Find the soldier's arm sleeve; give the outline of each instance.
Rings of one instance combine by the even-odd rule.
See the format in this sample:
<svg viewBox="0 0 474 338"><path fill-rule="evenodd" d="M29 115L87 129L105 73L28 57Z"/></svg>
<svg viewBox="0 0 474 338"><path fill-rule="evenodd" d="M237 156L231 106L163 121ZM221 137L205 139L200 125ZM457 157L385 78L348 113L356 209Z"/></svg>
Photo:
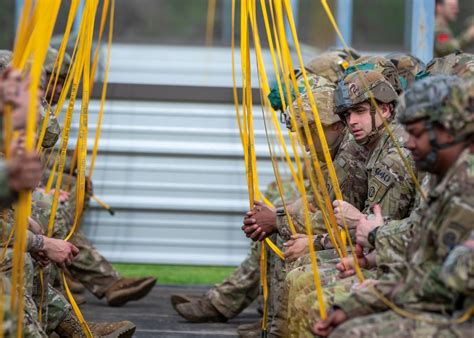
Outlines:
<svg viewBox="0 0 474 338"><path fill-rule="evenodd" d="M391 151L385 157L374 166L372 176L368 184L368 198L366 207L363 213L371 213L371 208L376 204L380 205L383 216L393 219L402 219L408 217L414 204L415 196L415 186L413 181L409 175L400 157L396 151ZM401 148L411 168L414 168L414 164L406 149Z"/></svg>
<svg viewBox="0 0 474 338"><path fill-rule="evenodd" d="M14 225L13 216L13 209L7 209L3 211L9 214L5 217L3 213L0 213L0 222L1 226L0 233L2 239L1 245L4 246L12 247L14 243L14 234L12 233ZM27 246L26 251L37 251L43 248L44 243L43 236L35 234L29 230L27 230Z"/></svg>
<svg viewBox="0 0 474 338"><path fill-rule="evenodd" d="M461 49L460 41L455 38L449 30L444 29L440 29L435 32L435 43L434 41L435 49L435 56L440 57L448 55Z"/></svg>
<svg viewBox="0 0 474 338"><path fill-rule="evenodd" d="M6 162L2 159L0 159L0 208L6 208L10 206L17 198L18 197L16 193L11 190L8 183L8 174Z"/></svg>
<svg viewBox="0 0 474 338"><path fill-rule="evenodd" d="M449 255L444 264L441 273L441 278L448 287L458 292L469 295L474 295L474 249L461 245L455 248Z"/></svg>
<svg viewBox="0 0 474 338"><path fill-rule="evenodd" d="M389 278L385 279L381 279L369 282L373 282L370 287L366 284L364 284L349 294L345 298L334 304L334 308L343 310L350 319L388 310L388 308L372 290L373 287L380 293L388 297L396 286L396 281L392 279Z"/></svg>
<svg viewBox="0 0 474 338"><path fill-rule="evenodd" d="M461 285L454 288L446 284L442 277L443 266L448 256L453 249L467 240L472 230L474 230L474 210L472 196L463 195L449 198L445 206L440 210L439 217L426 230L433 234L432 238L436 239L432 244L433 255L436 255L437 259L432 259L417 267L416 273L421 276L418 283L416 293L420 300L433 299L454 299L457 293L457 289L462 289L466 285ZM470 202L466 203L470 198Z"/></svg>

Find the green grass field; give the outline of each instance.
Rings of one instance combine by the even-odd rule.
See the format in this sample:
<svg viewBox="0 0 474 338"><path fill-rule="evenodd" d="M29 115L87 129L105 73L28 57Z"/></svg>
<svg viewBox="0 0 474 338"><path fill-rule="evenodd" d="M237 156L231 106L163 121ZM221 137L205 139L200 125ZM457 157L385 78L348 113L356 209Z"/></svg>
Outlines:
<svg viewBox="0 0 474 338"><path fill-rule="evenodd" d="M171 265L134 264L116 263L113 266L123 275L129 277L133 277L154 276L158 278L158 284L192 285L209 285L222 282L236 267L197 266Z"/></svg>

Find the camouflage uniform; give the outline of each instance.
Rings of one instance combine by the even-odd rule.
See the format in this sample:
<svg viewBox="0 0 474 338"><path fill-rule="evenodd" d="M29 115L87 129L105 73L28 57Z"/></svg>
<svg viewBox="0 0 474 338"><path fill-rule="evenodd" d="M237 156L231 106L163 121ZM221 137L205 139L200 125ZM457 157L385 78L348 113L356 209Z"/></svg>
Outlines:
<svg viewBox="0 0 474 338"><path fill-rule="evenodd" d="M230 319L236 316L256 299L259 293L260 287L260 243L252 242L249 254L234 272L221 283L216 285L207 292L206 297L209 298L212 304L221 314ZM281 199L276 182L272 182L268 186L264 194L273 204L277 206L281 205ZM290 179L284 179L282 182L285 201L288 203L295 199L297 189ZM274 254L269 252L270 256Z"/></svg>
<svg viewBox="0 0 474 338"><path fill-rule="evenodd" d="M418 227L413 228L413 237L408 248L404 274L401 278L390 273L373 282L374 287L399 307L440 323L419 324L410 318L402 320L378 298L369 287L360 288L343 300L335 304L351 318L387 311L385 313L350 321L333 332L335 336L366 336L368 332L388 335L390 328L413 330L406 335L413 336L425 332L446 336L462 336L461 332L471 332L474 328L472 320L462 324L455 325L446 321L452 314L455 318L472 304L472 296L466 276L468 269L472 269L467 260L459 261L457 267L464 277L448 280L444 272L454 266L449 254L458 245L468 239L474 229L472 219L474 215L474 156L469 149L469 139L474 133L473 105L474 87L471 83L465 84L453 77L438 76L418 82L399 103L400 119L404 124L425 119L428 130L432 128L431 123L435 121L445 128L451 135L455 135L458 142L467 141L467 147L433 190L432 188L423 207L423 216ZM434 140L431 154L424 159L429 163L437 156L435 147L443 147ZM363 328L359 324L368 320L377 324L373 327L367 326Z"/></svg>
<svg viewBox="0 0 474 338"><path fill-rule="evenodd" d="M435 25L435 34L434 53L435 57L441 57L449 54L455 52L460 51L468 47L471 42L465 32L458 39L454 36L448 24L441 21L442 20L437 19Z"/></svg>
<svg viewBox="0 0 474 338"><path fill-rule="evenodd" d="M365 186L366 178L364 163L366 159L367 153L363 148L355 144L351 136L345 132L341 132L339 141L331 151L333 158L333 162L340 185L342 191L348 193L344 197L357 205L367 193ZM271 324L270 333L274 336L285 336L285 327L287 296L284 290L284 282L289 265L276 258L271 258L269 270L271 274L270 283L270 289L271 303L269 320ZM335 86L314 75L310 75L309 80L315 101L320 114L321 122L327 126L340 121L338 117L333 113L333 103L332 99ZM306 233L304 210L302 204L302 199L290 205L288 209L291 218L295 226L297 233ZM288 223L287 215L278 214L277 219L278 238L277 243L283 250L283 243L288 240L291 234ZM312 233L317 236L327 233L321 210L310 212ZM314 119L307 95L305 91L301 92L302 99L302 107L306 114L310 128L314 128ZM303 126L296 101L294 102L295 118L299 127ZM329 197L331 201L335 198L331 183L327 182ZM329 179L326 164L322 162L321 166L324 178ZM311 195L312 191L309 189L311 203L316 204Z"/></svg>
<svg viewBox="0 0 474 338"><path fill-rule="evenodd" d="M369 214L374 204L379 204L386 219L403 219L409 215L415 203L415 192L414 183L406 171L403 163L399 156L396 145L391 139L387 131L378 131L379 137L375 148L371 151L365 167L368 176L366 181L361 183L367 186L367 194L358 201L365 201L363 208L357 207L363 209L363 213ZM311 335L309 328L310 320L319 314L319 305L315 302L316 298L311 266L307 265L292 271L287 277L286 285L289 299L288 327L291 335ZM329 281L327 285L323 283L326 296L325 301L329 304L340 296L348 292L358 280L354 277L337 281L338 272L335 268L337 259L323 265L320 274L322 280ZM377 85L384 85L391 89L393 94L388 100L392 100L397 97L394 89L384 78L381 74L371 70L354 72L348 68L348 74L338 89L344 90L344 86L355 85L361 88L359 76L363 76L377 99ZM340 112L344 112L342 106L347 109L354 104L368 99L362 90L355 90L350 94L359 93L359 97L344 96L345 102L341 100L343 96L336 98L336 104ZM408 151L404 146L405 136L400 125L391 122L392 133L394 137L402 147L401 150L413 169L414 164ZM298 313L311 313L312 317L296 315ZM373 271L364 273L373 275ZM327 243L327 235L324 239ZM324 248L324 242L321 248Z"/></svg>
<svg viewBox="0 0 474 338"><path fill-rule="evenodd" d="M447 286L464 294L474 295L474 250L462 244L455 247L450 253L444 263L441 273L441 277ZM470 232L469 240L474 240L474 231Z"/></svg>
<svg viewBox="0 0 474 338"><path fill-rule="evenodd" d="M4 208L9 206L16 200L17 196L17 194L12 191L9 187L8 174L7 166L7 162L2 159L0 159L0 208Z"/></svg>
<svg viewBox="0 0 474 338"><path fill-rule="evenodd" d="M120 279L120 275L106 259L98 251L87 238L80 229L76 229L75 233L71 237L69 241L79 249L79 253L68 267L68 270L74 278L78 280L91 292L98 298L102 298L105 294L105 292L112 284ZM68 235L73 226L76 206L76 201L75 186L73 182L73 186L71 190L69 200L64 203L59 203L54 228L53 237L63 239ZM41 199L43 210L48 216L42 218L42 222L37 221L46 229L49 222L49 214L52 204L52 195L43 196Z"/></svg>

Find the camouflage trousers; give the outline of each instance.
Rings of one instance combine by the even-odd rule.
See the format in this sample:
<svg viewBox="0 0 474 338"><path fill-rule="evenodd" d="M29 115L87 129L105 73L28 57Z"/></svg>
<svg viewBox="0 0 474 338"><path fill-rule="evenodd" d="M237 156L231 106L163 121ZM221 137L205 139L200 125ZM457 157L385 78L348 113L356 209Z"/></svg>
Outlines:
<svg viewBox="0 0 474 338"><path fill-rule="evenodd" d="M215 286L207 292L207 296L213 305L222 315L229 319L235 317L244 309L248 306L258 297L260 281L260 244L252 242L249 254L236 270L227 278L221 283Z"/></svg>
<svg viewBox="0 0 474 338"><path fill-rule="evenodd" d="M223 282L215 286L207 292L207 296L219 312L227 318L232 318L236 316L244 309L248 306L258 297L260 290L260 244L252 242L249 254L236 270ZM285 201L289 203L297 198L298 192L295 184L292 179L286 178L281 181ZM276 205L281 205L281 198L276 181L268 185L264 194L266 198ZM284 280L284 277L273 276L269 275L269 290L271 288L269 305L274 304L279 305L275 302L278 298L278 290L281 284L276 282L278 280ZM279 271L285 267L281 265L281 260L268 249L268 270L270 274L274 271ZM273 317L270 314L269 318Z"/></svg>
<svg viewBox="0 0 474 338"><path fill-rule="evenodd" d="M73 278L77 279L79 281L91 292L98 298L102 298L105 294L106 290L115 282L120 279L120 274L116 271L108 260L104 257L98 251L81 231L76 231L74 235L71 238L71 243L75 245L79 250L79 254L74 259L68 269Z"/></svg>
<svg viewBox="0 0 474 338"><path fill-rule="evenodd" d="M121 278L119 274L113 267L98 251L87 238L84 233L77 229L69 241L79 249L79 253L68 267L71 276L79 281L91 292L99 298L103 297L108 287ZM54 238L64 239L71 230L74 223L75 207L75 203L67 202L59 205L55 221L53 235ZM59 274L58 269L53 267L52 278L58 281ZM49 213L50 207L44 209ZM61 278L57 284L62 285ZM45 223L40 224L45 228Z"/></svg>
<svg viewBox="0 0 474 338"><path fill-rule="evenodd" d="M447 338L454 337L468 337L473 335L474 331L474 318L462 324L450 324L447 320L448 318L437 314L429 313L423 313L423 316L427 321L416 320L402 317L391 310L386 312L360 317L347 321L337 328L331 335L331 337L375 337L408 337L412 338L425 337L443 337ZM439 322L441 323L433 323L433 321Z"/></svg>
<svg viewBox="0 0 474 338"><path fill-rule="evenodd" d="M313 337L310 327L320 318L320 305L317 296L312 267L310 264L301 266L291 271L287 276L285 283L285 288L287 317L286 324L287 331L285 336L292 337ZM358 284L358 280L356 276L342 279L339 276L339 272L334 266L339 262L333 250L317 251L318 259L318 268L323 294L324 305L326 309L330 307L339 300L344 299L351 290ZM363 270L364 276L369 278L375 274L375 272ZM308 260L307 256L301 261Z"/></svg>
<svg viewBox="0 0 474 338"><path fill-rule="evenodd" d="M0 335L3 337L8 337L13 335L16 325L16 317L11 311L10 304L10 300L11 286L9 281L4 274L0 274L0 303L2 307L0 310L1 311L0 316L0 323L2 323L2 326L0 330Z"/></svg>
<svg viewBox="0 0 474 338"><path fill-rule="evenodd" d="M34 262L30 255L26 252L25 256L24 271L24 313L23 328L25 337L46 337L46 332L50 333L54 331L59 324L72 309L70 305L62 295L49 284L49 268L40 269ZM11 278L13 265L12 261L13 255L13 249L7 249L6 255L2 263L1 268L7 278Z"/></svg>

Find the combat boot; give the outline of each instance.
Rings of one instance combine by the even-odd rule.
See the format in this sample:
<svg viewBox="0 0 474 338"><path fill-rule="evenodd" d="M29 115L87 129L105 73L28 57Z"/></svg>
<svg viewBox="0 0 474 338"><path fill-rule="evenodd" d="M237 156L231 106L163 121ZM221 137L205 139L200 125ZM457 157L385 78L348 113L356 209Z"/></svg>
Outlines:
<svg viewBox="0 0 474 338"><path fill-rule="evenodd" d="M176 310L176 306L183 303L188 303L197 300L202 296L189 295L183 294L172 294L170 298L171 303L174 309Z"/></svg>
<svg viewBox="0 0 474 338"><path fill-rule="evenodd" d="M85 292L85 288L84 285L75 279L68 275L66 275L66 280L70 291L75 294L81 294Z"/></svg>
<svg viewBox="0 0 474 338"><path fill-rule="evenodd" d="M237 332L240 338L256 338L261 337L262 329L261 325L261 321L259 321L252 323L239 325L237 329Z"/></svg>
<svg viewBox="0 0 474 338"><path fill-rule="evenodd" d="M92 323L88 324L91 331L94 337L123 338L127 338L131 337L135 331L136 327L134 324L128 321L121 321L123 322L111 323ZM79 321L73 312L70 310L64 319L55 330L55 332L59 337L76 338L85 338L86 336L82 327Z"/></svg>
<svg viewBox="0 0 474 338"><path fill-rule="evenodd" d="M126 278L122 277L107 289L105 295L109 306L121 306L130 301L138 300L146 296L152 289L156 283L157 279L155 277L135 278Z"/></svg>
<svg viewBox="0 0 474 338"><path fill-rule="evenodd" d="M177 305L175 309L179 315L185 319L190 322L196 323L213 322L226 322L228 319L224 316L214 307L209 299L205 297L201 297L201 298L195 301L184 303Z"/></svg>

